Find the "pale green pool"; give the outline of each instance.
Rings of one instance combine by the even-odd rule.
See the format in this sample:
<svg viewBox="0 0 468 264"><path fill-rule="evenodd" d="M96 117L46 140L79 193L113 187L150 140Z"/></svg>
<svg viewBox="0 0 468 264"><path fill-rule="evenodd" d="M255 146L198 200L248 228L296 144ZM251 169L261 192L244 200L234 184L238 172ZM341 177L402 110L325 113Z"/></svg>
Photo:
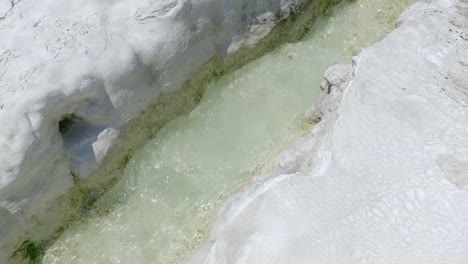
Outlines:
<svg viewBox="0 0 468 264"><path fill-rule="evenodd" d="M273 52L210 84L199 106L187 116L176 119L164 127L155 139L151 141L133 157L122 180L97 203L95 215L68 229L63 235L46 253L43 263L84 264L123 263L127 264L166 263L181 263L203 242L218 208L229 194L246 185L273 153L285 146L290 138L301 133L301 116L313 103L320 91L319 86L325 69L336 63L349 63L351 56L382 38L393 29L395 18L415 0L359 0L353 3L336 7L331 17L319 20L315 27L302 42L285 45Z"/></svg>

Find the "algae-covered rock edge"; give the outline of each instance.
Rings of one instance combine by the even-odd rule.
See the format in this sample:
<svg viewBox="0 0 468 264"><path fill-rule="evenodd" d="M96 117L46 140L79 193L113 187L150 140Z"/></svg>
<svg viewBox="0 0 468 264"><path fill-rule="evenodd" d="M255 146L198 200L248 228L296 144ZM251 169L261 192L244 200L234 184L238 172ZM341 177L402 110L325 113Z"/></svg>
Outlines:
<svg viewBox="0 0 468 264"><path fill-rule="evenodd" d="M300 6L291 7L288 16L277 13L276 18L276 25L270 33L253 46L243 48L225 57L216 56L200 67L196 74L189 81L185 82L182 88L175 91L163 93L156 97L146 110L122 128L118 140L106 156L101 165L87 181L74 177L75 183L70 192L60 198L47 215L60 218L58 226L42 228L49 229L49 235L41 240L24 240L10 259L9 263L40 263L44 252L60 235L70 224L83 218L92 207L94 202L98 199L122 177L124 171L134 152L155 136L160 129L168 122L193 110L202 97L209 82L234 70L272 50L284 43L298 41L308 32L318 17L322 15L327 15L330 7L340 2L354 0L311 0Z"/></svg>

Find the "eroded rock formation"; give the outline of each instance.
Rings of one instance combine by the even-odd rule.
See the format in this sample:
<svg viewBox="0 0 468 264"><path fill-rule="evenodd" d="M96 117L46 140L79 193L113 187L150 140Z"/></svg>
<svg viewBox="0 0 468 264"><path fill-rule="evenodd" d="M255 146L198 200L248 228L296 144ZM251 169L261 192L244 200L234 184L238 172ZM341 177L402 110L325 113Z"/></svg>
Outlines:
<svg viewBox="0 0 468 264"><path fill-rule="evenodd" d="M303 0L237 1L200 0L140 1L58 1L0 0L0 146L2 150L0 154L0 263L4 260L22 240L29 238L38 239L56 225L59 218L51 216L50 208L57 207L57 198L69 191L74 184L73 178L86 179L97 169L118 137L122 126L137 116L161 92L179 89L201 65L215 56L222 56L254 43L268 34L279 18L303 4Z"/></svg>

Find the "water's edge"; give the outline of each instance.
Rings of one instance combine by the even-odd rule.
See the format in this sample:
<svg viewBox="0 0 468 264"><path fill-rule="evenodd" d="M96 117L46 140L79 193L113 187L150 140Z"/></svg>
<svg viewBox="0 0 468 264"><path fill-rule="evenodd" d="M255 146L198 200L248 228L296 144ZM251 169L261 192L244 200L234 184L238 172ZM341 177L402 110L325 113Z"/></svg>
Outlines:
<svg viewBox="0 0 468 264"><path fill-rule="evenodd" d="M75 184L72 190L66 195L62 197L49 215L55 217L59 216L61 225L41 241L24 241L12 257L9 263L40 263L45 250L52 244L71 223L85 217L95 201L114 185L123 175L124 170L135 151L156 135L159 130L168 122L180 116L188 114L195 108L202 97L209 82L237 69L281 45L288 42L294 42L300 40L309 30L320 15L326 15L330 7L343 0L318 0L309 1L301 7L291 10L290 17L279 20L272 32L257 44L240 50L224 58L216 57L201 67L194 77L179 90L162 94L156 98L152 104L136 119L125 126L122 130L120 140L114 146L102 165L87 182L75 178Z"/></svg>

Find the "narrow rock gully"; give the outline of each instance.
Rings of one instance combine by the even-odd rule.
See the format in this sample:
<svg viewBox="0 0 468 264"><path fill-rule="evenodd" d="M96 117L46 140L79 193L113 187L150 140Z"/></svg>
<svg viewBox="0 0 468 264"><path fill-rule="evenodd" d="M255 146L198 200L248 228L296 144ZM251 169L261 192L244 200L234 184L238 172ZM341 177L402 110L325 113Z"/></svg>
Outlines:
<svg viewBox="0 0 468 264"><path fill-rule="evenodd" d="M42 262L48 264L132 263L136 264L157 263L182 263L204 242L218 209L231 194L248 185L253 177L268 170L268 166L293 138L310 131L311 127L304 119L304 114L313 104L320 92L320 84L326 69L335 64L346 64L362 49L383 38L394 28L395 18L415 0L358 0L353 2L335 6L329 15L318 20L310 32L299 42L284 45L274 51L211 83L197 108L188 115L179 118L167 124L154 139L136 153L126 169L124 177L96 203L91 215L79 223L73 224L47 251Z"/></svg>

